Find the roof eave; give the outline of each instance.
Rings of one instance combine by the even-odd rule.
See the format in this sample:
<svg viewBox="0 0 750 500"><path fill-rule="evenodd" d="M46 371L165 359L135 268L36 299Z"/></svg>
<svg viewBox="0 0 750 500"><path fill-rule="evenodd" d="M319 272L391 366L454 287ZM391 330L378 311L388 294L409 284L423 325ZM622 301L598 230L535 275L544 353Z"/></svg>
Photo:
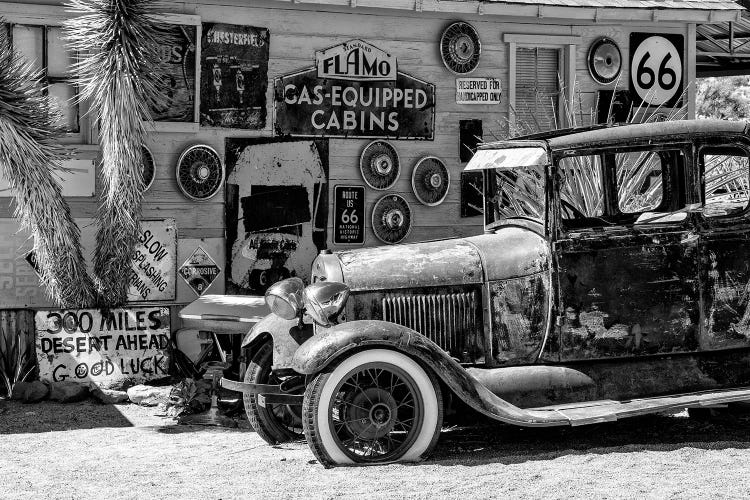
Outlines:
<svg viewBox="0 0 750 500"><path fill-rule="evenodd" d="M736 9L711 9L645 8L587 7L536 5L506 2L431 0L274 0L280 2L298 4L313 4L357 8L409 10L419 12L438 12L464 14L493 15L508 17L526 17L535 18L603 22L607 21L622 22L653 21L710 23L739 20L743 9L739 4ZM512 7L512 13L508 11Z"/></svg>

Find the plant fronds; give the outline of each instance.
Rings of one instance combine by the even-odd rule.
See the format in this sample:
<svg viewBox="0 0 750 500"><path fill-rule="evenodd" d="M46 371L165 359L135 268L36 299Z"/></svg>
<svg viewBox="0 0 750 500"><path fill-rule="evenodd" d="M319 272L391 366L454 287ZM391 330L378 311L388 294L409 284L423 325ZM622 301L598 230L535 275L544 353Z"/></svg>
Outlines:
<svg viewBox="0 0 750 500"><path fill-rule="evenodd" d="M166 99L160 86L160 76L152 72L158 62L159 46L171 43L171 36L157 20L157 4L150 0L72 0L66 5L75 16L64 23L65 35L72 49L80 54L75 70L76 80L81 90L80 98L90 101L90 112L99 125L99 135L102 152L102 169L103 191L98 215L98 229L94 259L94 271L100 306L114 307L126 303L131 271L131 256L140 232L141 205L144 188L142 176L142 147L146 131L143 123L151 120L150 108L162 105Z"/></svg>
<svg viewBox="0 0 750 500"><path fill-rule="evenodd" d="M19 382L25 381L35 369L35 353L32 343L26 341L26 335L20 331L16 331L16 326L13 321L6 322L8 313L3 311L1 325L10 326L9 331L0 328L0 392L10 399L14 386Z"/></svg>
<svg viewBox="0 0 750 500"><path fill-rule="evenodd" d="M15 196L16 216L20 219L22 228L30 231L43 285L48 296L62 307L86 307L92 303L93 289L81 248L80 233L53 172L60 169L65 152L56 140L63 132L57 125L59 115L50 98L46 95L41 73L35 71L11 46L5 30L0 30L0 172L9 183Z"/></svg>
<svg viewBox="0 0 750 500"><path fill-rule="evenodd" d="M494 140L503 140L550 130L542 127L542 122L547 123L555 130L592 125L597 122L598 96L593 106L586 109L581 90L577 89L571 99L560 79L560 96L556 99L549 99L549 95L537 95L534 107L537 111L546 108L550 120L539 120L528 103L521 102L518 106L526 106L519 112L511 106L509 113L513 119L500 124L499 132L490 132ZM622 211L628 213L649 210L658 206L662 195L661 177L653 175L658 168L658 156L648 152L615 154L618 192ZM582 155L563 158L560 165L563 176L560 191L562 201L586 217L597 217L604 213L603 168L600 155ZM522 215L540 217L543 212L544 195L528 191L533 184L543 193L543 184L523 175L525 186L522 190L512 186L514 179L500 178L498 184L502 192L498 197L501 216ZM642 105L628 109L628 123L641 123L684 119L688 113L686 107L667 109ZM618 80L614 85L612 99L607 103L609 123L613 112ZM680 97L683 101L687 95L687 88ZM497 175L506 177L510 174L505 172Z"/></svg>

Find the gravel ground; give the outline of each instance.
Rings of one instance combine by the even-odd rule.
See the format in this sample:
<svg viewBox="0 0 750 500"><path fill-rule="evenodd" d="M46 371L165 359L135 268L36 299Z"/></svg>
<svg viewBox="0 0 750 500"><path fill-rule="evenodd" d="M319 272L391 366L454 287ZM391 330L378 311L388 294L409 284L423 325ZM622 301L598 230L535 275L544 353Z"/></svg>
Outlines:
<svg viewBox="0 0 750 500"><path fill-rule="evenodd" d="M707 421L690 420L685 413L674 416L654 416L580 428L531 430L497 426L445 429L431 459L420 464L328 469L321 468L303 442L274 447L267 446L251 430L179 425L156 415L157 409L126 405L109 406L88 402L64 405L48 402L32 405L0 401L0 498L121 498L387 498L750 498L750 416L734 413Z"/></svg>

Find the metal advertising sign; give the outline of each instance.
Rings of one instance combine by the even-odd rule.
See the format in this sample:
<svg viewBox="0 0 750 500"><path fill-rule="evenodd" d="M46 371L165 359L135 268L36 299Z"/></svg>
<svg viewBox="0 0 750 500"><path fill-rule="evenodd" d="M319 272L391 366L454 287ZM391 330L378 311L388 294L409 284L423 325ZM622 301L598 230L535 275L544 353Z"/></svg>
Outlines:
<svg viewBox="0 0 750 500"><path fill-rule="evenodd" d="M649 106L661 106L669 108L679 106L683 92L684 52L684 36L678 34L630 33L630 89L634 106L644 103Z"/></svg>
<svg viewBox="0 0 750 500"><path fill-rule="evenodd" d="M163 220L149 220L141 222L141 235L132 256L131 285L128 292L129 302L174 300L176 291L176 279L177 232L174 218Z"/></svg>
<svg viewBox="0 0 750 500"><path fill-rule="evenodd" d="M352 40L341 45L317 52L317 66L275 79L276 134L306 137L316 136L409 139L434 139L435 86L397 70L396 58L361 40Z"/></svg>
<svg viewBox="0 0 750 500"><path fill-rule="evenodd" d="M396 58L382 50L362 40L351 40L342 44L320 51L316 51L316 64L318 78L331 78L341 80L364 81L395 81L397 77L397 63Z"/></svg>
<svg viewBox="0 0 750 500"><path fill-rule="evenodd" d="M183 264L179 270L180 275L195 293L200 297L206 291L218 276L221 270L216 263L203 248L198 247L188 259Z"/></svg>
<svg viewBox="0 0 750 500"><path fill-rule="evenodd" d="M334 233L333 242L336 244L364 244L365 198L365 188L362 186L348 186L338 185L334 187L334 212L335 216L334 223Z"/></svg>
<svg viewBox="0 0 750 500"><path fill-rule="evenodd" d="M163 94L167 96L167 100L162 107L151 109L152 118L156 121L181 122L196 122L195 104L196 82L196 48L197 26L191 25L170 25L169 31L173 40L172 44L161 46L159 53L160 62L153 72L161 76Z"/></svg>
<svg viewBox="0 0 750 500"><path fill-rule="evenodd" d="M492 78L456 78L456 104L500 104L502 93L500 80Z"/></svg>
<svg viewBox="0 0 750 500"><path fill-rule="evenodd" d="M92 382L104 387L116 385L126 380L141 382L168 376L169 365L170 315L167 307L140 307L138 308L116 309L103 313L98 309L38 311L35 316L37 338L36 349L40 379L51 381L72 381L84 384Z"/></svg>
<svg viewBox="0 0 750 500"><path fill-rule="evenodd" d="M269 29L226 24L204 23L201 50L201 73L202 73L200 110L201 114L200 125L205 126L250 129L263 129L266 123L266 94L270 36Z"/></svg>

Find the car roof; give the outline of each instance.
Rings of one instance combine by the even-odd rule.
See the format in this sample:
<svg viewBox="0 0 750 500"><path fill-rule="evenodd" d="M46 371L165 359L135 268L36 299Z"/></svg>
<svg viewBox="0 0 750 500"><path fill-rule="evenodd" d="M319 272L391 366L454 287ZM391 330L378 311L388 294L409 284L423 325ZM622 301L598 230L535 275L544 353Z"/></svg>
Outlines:
<svg viewBox="0 0 750 500"><path fill-rule="evenodd" d="M598 125L582 129L571 129L563 131L555 131L531 135L528 139L520 138L490 143L480 146L480 149L492 149L512 147L521 147L545 143L551 151L555 151L578 148L593 145L620 144L644 138L659 139L689 138L698 135L748 134L748 122L740 121L714 120L678 120L651 123L619 125L609 127Z"/></svg>

